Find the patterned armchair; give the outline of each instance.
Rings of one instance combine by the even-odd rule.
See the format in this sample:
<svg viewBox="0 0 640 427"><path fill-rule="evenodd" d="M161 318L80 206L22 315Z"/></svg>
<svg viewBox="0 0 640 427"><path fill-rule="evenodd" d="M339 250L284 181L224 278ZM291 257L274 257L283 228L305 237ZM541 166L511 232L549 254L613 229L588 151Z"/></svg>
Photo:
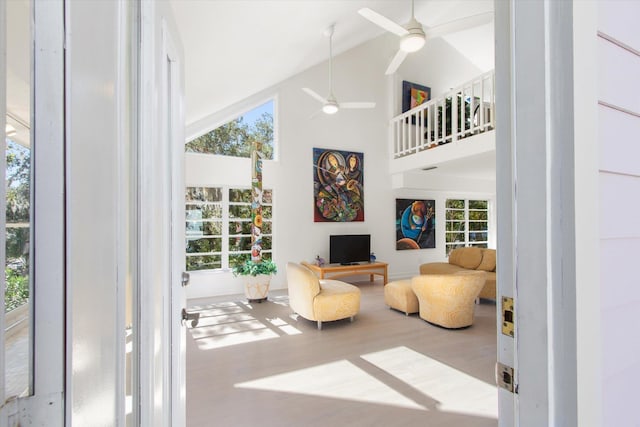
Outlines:
<svg viewBox="0 0 640 427"><path fill-rule="evenodd" d="M418 276L412 278L412 288L419 301L419 316L429 322L447 328L460 328L472 325L474 317L475 301L483 287L485 283L486 271L461 271L451 274L426 274Z"/></svg>
<svg viewBox="0 0 640 427"><path fill-rule="evenodd" d="M317 322L318 329L322 329L322 322L331 321L350 318L352 322L360 307L360 289L350 284L336 280L319 280L313 271L302 265L289 262L287 266L287 281L290 306L294 312L304 318Z"/></svg>

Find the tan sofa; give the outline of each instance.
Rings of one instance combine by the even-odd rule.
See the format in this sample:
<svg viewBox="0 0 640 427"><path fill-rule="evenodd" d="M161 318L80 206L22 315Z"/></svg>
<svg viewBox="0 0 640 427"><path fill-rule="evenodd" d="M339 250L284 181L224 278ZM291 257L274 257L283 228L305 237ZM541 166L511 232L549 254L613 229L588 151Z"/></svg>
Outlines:
<svg viewBox="0 0 640 427"><path fill-rule="evenodd" d="M322 322L331 321L349 318L353 321L355 316L359 311L361 293L359 287L337 280L319 280L315 273L308 268L300 264L289 262L287 266L287 282L289 297L289 303L292 310L303 318L317 322L318 329L322 329Z"/></svg>
<svg viewBox="0 0 640 427"><path fill-rule="evenodd" d="M486 272L486 281L478 297L488 299L496 300L496 250L472 247L456 248L450 252L448 262L439 262L427 263L420 265L419 270L421 275L428 274L450 274L462 271L475 270L481 270Z"/></svg>
<svg viewBox="0 0 640 427"><path fill-rule="evenodd" d="M476 270L465 270L450 274L427 274L414 277L411 282L412 288L419 301L419 316L430 323L447 328L461 328L471 326L474 319L475 301L485 282L487 272Z"/></svg>

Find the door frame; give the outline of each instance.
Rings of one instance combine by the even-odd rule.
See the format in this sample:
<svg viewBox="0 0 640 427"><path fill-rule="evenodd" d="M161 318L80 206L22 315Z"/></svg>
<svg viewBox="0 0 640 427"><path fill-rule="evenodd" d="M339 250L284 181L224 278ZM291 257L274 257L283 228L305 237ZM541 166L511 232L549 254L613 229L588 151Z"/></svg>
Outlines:
<svg viewBox="0 0 640 427"><path fill-rule="evenodd" d="M31 255L30 280L30 372L28 396L1 403L0 426L12 423L28 422L39 425L62 426L65 420L64 389L66 372L65 343L65 212L64 179L65 174L64 67L64 13L63 0L52 0L45 2L32 1L31 5L32 31L31 122L32 194L30 251ZM6 3L1 3L0 10L2 51L6 49ZM3 89L6 83L6 55L0 55L0 76ZM6 101L3 94L0 110L2 114L1 123L5 123ZM4 328L0 336L4 351ZM0 377L4 381L4 365ZM4 265L4 249L2 250L2 262ZM6 166L3 159L2 173ZM3 214L2 225L6 221ZM4 246L4 236L1 240ZM46 286L39 285L46 282Z"/></svg>
<svg viewBox="0 0 640 427"><path fill-rule="evenodd" d="M598 176L597 109L596 15L597 2L530 2L495 0L495 10L497 127L496 132L498 222L498 361L515 368L516 395L500 390L500 426L572 425L599 424L601 408L599 290L597 199ZM515 297L515 339L501 335L501 295Z"/></svg>

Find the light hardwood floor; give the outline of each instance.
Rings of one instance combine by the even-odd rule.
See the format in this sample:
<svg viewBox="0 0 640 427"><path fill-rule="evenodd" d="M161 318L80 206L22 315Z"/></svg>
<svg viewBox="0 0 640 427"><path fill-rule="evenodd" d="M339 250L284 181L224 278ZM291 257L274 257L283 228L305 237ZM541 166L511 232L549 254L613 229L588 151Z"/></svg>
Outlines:
<svg viewBox="0 0 640 427"><path fill-rule="evenodd" d="M497 426L497 393L494 383L494 368L496 357L496 307L493 302L483 301L477 305L474 326L460 330L447 330L429 324L415 315L409 317L384 305L382 284L378 281L357 283L362 291L361 311L352 324L348 320L325 323L319 332L315 323L295 316L288 306L286 290L271 291L267 302L248 304L243 296L190 300L190 309L202 312L199 326L189 329L187 340L187 426L428 426L432 427Z"/></svg>

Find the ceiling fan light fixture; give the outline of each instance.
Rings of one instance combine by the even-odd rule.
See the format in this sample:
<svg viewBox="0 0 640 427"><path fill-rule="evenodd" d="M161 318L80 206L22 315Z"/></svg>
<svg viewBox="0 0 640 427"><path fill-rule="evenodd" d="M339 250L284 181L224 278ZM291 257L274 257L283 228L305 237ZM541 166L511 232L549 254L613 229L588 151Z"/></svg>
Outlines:
<svg viewBox="0 0 640 427"><path fill-rule="evenodd" d="M331 102L327 102L327 103L323 105L322 110L325 114L331 115L337 113L339 109L337 103Z"/></svg>
<svg viewBox="0 0 640 427"><path fill-rule="evenodd" d="M404 36L403 36L400 42L400 49L408 53L415 52L419 50L424 46L425 42L425 37L424 33L410 33Z"/></svg>

